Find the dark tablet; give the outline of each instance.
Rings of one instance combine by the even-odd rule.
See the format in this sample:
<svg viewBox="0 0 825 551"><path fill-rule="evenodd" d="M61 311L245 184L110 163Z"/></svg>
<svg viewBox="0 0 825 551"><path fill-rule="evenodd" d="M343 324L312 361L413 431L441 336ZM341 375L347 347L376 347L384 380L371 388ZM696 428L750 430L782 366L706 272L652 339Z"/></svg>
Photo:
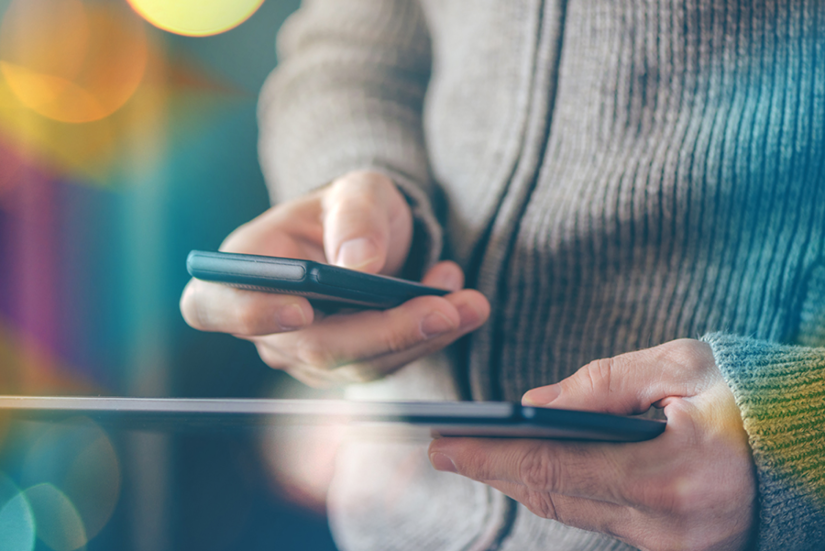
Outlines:
<svg viewBox="0 0 825 551"><path fill-rule="evenodd" d="M432 435L451 436L545 438L628 442L653 439L664 430L666 422L600 413L529 407L507 402L356 402L321 400L237 399L203 399L0 396L0 417L10 416L15 420L56 421L84 415L102 424L116 428L169 431L282 425L331 424L348 424L368 433L427 439Z"/></svg>
<svg viewBox="0 0 825 551"><path fill-rule="evenodd" d="M312 261L288 258L215 252L191 251L187 258L187 269L190 275L198 279L220 283L248 290L306 296L316 307L342 306L385 309L397 306L415 297L425 295L447 295L449 291L425 286L411 281L384 276L368 274Z"/></svg>

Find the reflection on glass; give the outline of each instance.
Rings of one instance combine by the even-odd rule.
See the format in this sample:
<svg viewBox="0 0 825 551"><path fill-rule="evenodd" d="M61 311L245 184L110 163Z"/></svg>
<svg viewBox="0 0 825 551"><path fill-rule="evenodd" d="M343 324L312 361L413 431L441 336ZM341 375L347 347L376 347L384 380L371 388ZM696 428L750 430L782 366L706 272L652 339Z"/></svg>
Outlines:
<svg viewBox="0 0 825 551"><path fill-rule="evenodd" d="M34 517L28 501L25 496L7 476L0 474L0 531L2 547L0 547L3 551L32 551L35 540L35 528Z"/></svg>
<svg viewBox="0 0 825 551"><path fill-rule="evenodd" d="M23 492L29 503L34 516L37 528L37 535L47 546L55 551L72 551L84 548L88 540L85 531L84 525L78 512L67 496L51 484L43 483L28 488Z"/></svg>
<svg viewBox="0 0 825 551"><path fill-rule="evenodd" d="M87 418L78 418L49 427L27 452L20 483L25 486L48 483L61 490L81 518L85 537L91 538L98 534L111 517L119 498L121 481L119 460L111 441L103 430Z"/></svg>

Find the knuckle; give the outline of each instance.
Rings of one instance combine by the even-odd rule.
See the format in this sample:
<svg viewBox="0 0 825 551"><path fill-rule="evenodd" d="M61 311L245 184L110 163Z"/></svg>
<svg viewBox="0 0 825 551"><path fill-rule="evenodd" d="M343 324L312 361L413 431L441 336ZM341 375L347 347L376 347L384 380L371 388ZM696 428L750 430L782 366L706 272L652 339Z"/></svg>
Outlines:
<svg viewBox="0 0 825 551"><path fill-rule="evenodd" d="M340 179L339 180L344 181L352 185L356 185L369 188L378 188L387 184L391 184L391 180L384 174L370 170L358 170L349 173Z"/></svg>
<svg viewBox="0 0 825 551"><path fill-rule="evenodd" d="M287 367L283 360L283 356L278 353L269 346L261 343L255 343L256 349L261 360L268 366L275 369L283 369Z"/></svg>
<svg viewBox="0 0 825 551"><path fill-rule="evenodd" d="M612 374L614 367L615 358L604 358L595 360L586 365L582 374L584 379L584 383L588 386L589 391L595 395L608 394L611 390L612 378Z"/></svg>
<svg viewBox="0 0 825 551"><path fill-rule="evenodd" d="M374 195L368 191L355 190L350 193L340 196L340 202L330 210L337 210L342 214L359 215L363 212L368 211L372 211L376 205L376 199Z"/></svg>
<svg viewBox="0 0 825 551"><path fill-rule="evenodd" d="M327 205L324 216L326 221L333 227L338 228L341 233L339 237L344 240L355 236L375 239L379 237L376 233L376 216L380 210L376 198L363 194L347 194L336 198Z"/></svg>
<svg viewBox="0 0 825 551"><path fill-rule="evenodd" d="M638 489L640 503L644 503L647 509L654 511L664 512L670 516L681 518L690 512L692 500L691 495L695 492L690 487L690 483L682 477L673 477L665 480L648 481Z"/></svg>
<svg viewBox="0 0 825 551"><path fill-rule="evenodd" d="M290 365L284 368L290 376L312 388L321 389L332 387L335 383L330 376L329 372L325 371L317 370L308 366L299 365L295 366Z"/></svg>
<svg viewBox="0 0 825 551"><path fill-rule="evenodd" d="M376 180L369 172L359 172L355 173L351 173L344 177L338 179L332 183L330 190L331 195L338 201L365 202L370 202L374 200L377 184Z"/></svg>
<svg viewBox="0 0 825 551"><path fill-rule="evenodd" d="M407 350L422 341L423 339L419 331L415 333L411 333L408 329L395 327L388 325L383 338L384 345L388 353L399 353Z"/></svg>
<svg viewBox="0 0 825 551"><path fill-rule="evenodd" d="M237 321L238 325L236 333L245 335L258 335L268 332L265 324L260 312L255 308L250 305L244 305L239 307L237 314Z"/></svg>
<svg viewBox="0 0 825 551"><path fill-rule="evenodd" d="M310 367L321 370L330 370L344 364L332 352L324 343L312 338L296 337L295 348L297 359L303 364Z"/></svg>
<svg viewBox="0 0 825 551"><path fill-rule="evenodd" d="M460 471L463 475L478 481L483 482L494 479L492 469L487 457L483 454L479 453L471 453L463 456L458 464Z"/></svg>
<svg viewBox="0 0 825 551"><path fill-rule="evenodd" d="M526 500L525 506L534 514L542 518L552 520L560 520L555 503L551 494L541 492L529 491Z"/></svg>
<svg viewBox="0 0 825 551"><path fill-rule="evenodd" d="M701 341L693 339L682 338L666 343L662 347L662 355L668 360L692 372L703 369L709 361L714 363L712 350L709 345Z"/></svg>
<svg viewBox="0 0 825 551"><path fill-rule="evenodd" d="M550 490L555 481L559 481L559 467L558 463L552 455L546 452L544 447L539 445L533 445L527 452L523 454L519 460L517 471L519 478L528 489L546 490Z"/></svg>

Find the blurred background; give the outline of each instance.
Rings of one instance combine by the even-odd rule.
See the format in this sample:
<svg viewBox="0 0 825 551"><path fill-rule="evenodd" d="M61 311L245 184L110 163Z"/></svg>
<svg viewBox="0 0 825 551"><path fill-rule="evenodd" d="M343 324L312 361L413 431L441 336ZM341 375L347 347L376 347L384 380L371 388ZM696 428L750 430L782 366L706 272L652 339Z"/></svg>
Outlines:
<svg viewBox="0 0 825 551"><path fill-rule="evenodd" d="M296 0L0 0L0 394L231 397L292 395L296 388L260 362L252 346L227 336L196 333L183 324L177 302L186 280L185 257L190 249L216 249L228 232L267 208L268 201L257 159L256 101L259 88L276 63L274 40L279 26L298 5ZM2 426L0 450L0 549L7 551L137 550L333 550L322 506L274 478L255 434L176 435L104 430L85 418L59 425Z"/></svg>

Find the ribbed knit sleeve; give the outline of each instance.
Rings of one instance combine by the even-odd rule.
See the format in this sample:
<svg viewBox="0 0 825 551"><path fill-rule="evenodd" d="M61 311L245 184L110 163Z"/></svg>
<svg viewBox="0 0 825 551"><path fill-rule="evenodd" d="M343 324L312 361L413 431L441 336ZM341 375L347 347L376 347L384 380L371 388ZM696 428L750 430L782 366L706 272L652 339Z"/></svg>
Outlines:
<svg viewBox="0 0 825 551"><path fill-rule="evenodd" d="M269 78L261 93L258 115L260 132L259 149L260 162L274 202L295 198L353 170L375 170L386 174L397 184L410 202L416 222L416 241L427 261L438 257L441 245L441 228L434 214L434 192L423 139L421 111L430 71L430 41L424 18L416 0L308 0L285 24L278 36L279 66Z"/></svg>
<svg viewBox="0 0 825 551"><path fill-rule="evenodd" d="M807 550L822 549L825 538L825 348L783 345L734 335L714 333L702 338L711 345L716 361L733 392L742 415L756 464L759 504L757 547L760 551L777 550Z"/></svg>

